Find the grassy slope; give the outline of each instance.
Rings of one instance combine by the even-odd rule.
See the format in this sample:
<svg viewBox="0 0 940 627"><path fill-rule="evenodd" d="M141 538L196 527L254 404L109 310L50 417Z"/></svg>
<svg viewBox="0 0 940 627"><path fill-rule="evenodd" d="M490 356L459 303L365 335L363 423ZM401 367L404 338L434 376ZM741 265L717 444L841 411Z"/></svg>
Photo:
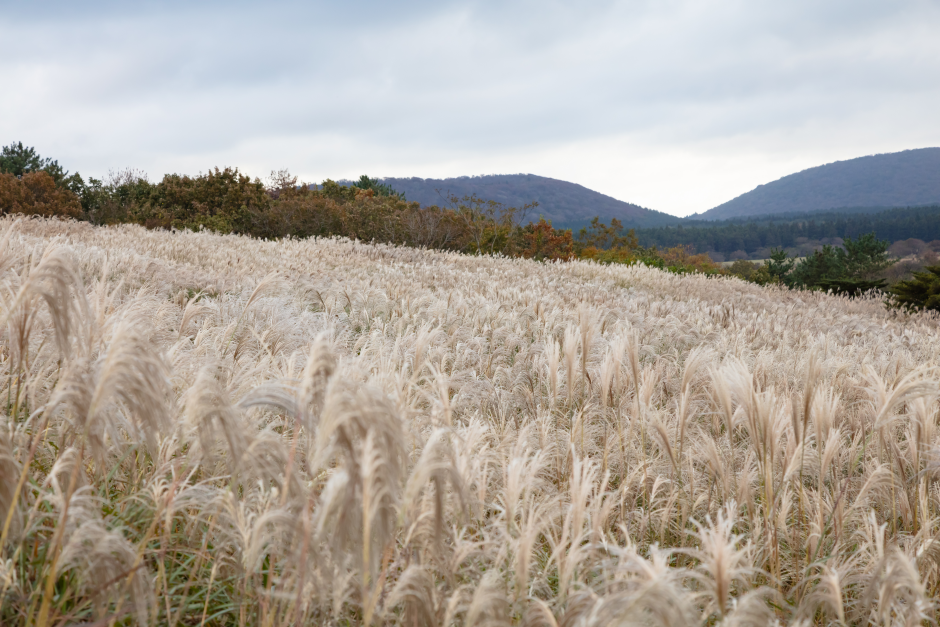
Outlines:
<svg viewBox="0 0 940 627"><path fill-rule="evenodd" d="M607 625L628 616L656 624L711 624L721 616L752 624L801 619L904 622L937 617L939 500L929 452L940 445L937 402L940 331L937 317L895 315L877 303L631 267L482 258L330 240L263 242L205 233L165 233L129 226L104 229L76 223L3 220L0 259L5 298L0 393L9 400L0 431L0 516L12 511L0 560L0 623L62 624L119 615L150 624L444 624L519 623ZM8 476L26 479L15 506Z"/></svg>

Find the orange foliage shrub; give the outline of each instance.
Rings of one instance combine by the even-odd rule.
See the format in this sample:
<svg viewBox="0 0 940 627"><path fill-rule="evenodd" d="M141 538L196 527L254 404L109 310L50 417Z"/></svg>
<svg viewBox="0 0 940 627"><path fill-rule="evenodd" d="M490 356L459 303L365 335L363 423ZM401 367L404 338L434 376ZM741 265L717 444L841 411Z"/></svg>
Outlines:
<svg viewBox="0 0 940 627"><path fill-rule="evenodd" d="M571 230L561 231L554 229L550 223L540 217L539 223L531 223L522 228L522 244L520 252L520 256L527 258L555 260L568 260L574 257L573 241Z"/></svg>
<svg viewBox="0 0 940 627"><path fill-rule="evenodd" d="M56 186L53 178L44 171L26 173L21 179L11 174L0 174L0 213L7 214L11 213L80 218L82 213L78 197L70 191Z"/></svg>

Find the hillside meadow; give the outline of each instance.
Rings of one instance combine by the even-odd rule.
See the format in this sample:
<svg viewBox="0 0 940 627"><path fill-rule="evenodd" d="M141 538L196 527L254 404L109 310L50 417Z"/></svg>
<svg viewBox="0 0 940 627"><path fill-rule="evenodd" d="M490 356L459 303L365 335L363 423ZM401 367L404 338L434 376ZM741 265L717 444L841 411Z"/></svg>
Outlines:
<svg viewBox="0 0 940 627"><path fill-rule="evenodd" d="M719 625L922 625L940 618L940 432L940 315L887 309L877 297L855 299L631 265L509 259L320 238L265 241L234 235L6 216L0 220L0 395L5 400L0 418L0 623L14 625Z"/></svg>

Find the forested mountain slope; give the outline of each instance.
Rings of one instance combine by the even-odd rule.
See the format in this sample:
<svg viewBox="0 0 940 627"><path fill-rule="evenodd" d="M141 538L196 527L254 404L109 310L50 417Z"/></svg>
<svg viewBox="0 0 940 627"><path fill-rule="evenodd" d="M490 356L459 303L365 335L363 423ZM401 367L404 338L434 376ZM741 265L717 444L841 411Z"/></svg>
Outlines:
<svg viewBox="0 0 940 627"><path fill-rule="evenodd" d="M914 206L940 203L940 148L925 148L894 153L873 155L828 164L808 169L760 186L749 192L691 218L696 219L718 220L744 216L768 215L781 213L818 211L846 207L883 207Z"/></svg>
<svg viewBox="0 0 940 627"><path fill-rule="evenodd" d="M615 199L578 184L530 174L506 174L442 179L402 178L386 178L381 180L397 191L404 193L409 201L416 201L424 205L444 205L451 194L460 197L472 194L487 200L494 200L509 206L521 206L534 201L540 204L527 218L535 220L541 215L550 220L557 226L581 226L597 215L605 220L617 217L626 227L651 227L677 223L681 220L674 216Z"/></svg>

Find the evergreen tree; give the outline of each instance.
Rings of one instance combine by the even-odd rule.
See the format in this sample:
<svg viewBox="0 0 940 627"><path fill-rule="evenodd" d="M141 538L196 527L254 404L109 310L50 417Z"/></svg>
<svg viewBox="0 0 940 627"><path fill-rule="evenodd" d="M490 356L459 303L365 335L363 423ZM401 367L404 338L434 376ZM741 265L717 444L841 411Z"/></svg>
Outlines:
<svg viewBox="0 0 940 627"><path fill-rule="evenodd" d="M779 248L774 248L766 265L767 269L772 281L781 283L788 284L788 275L794 266L795 260L791 259L783 249Z"/></svg>
<svg viewBox="0 0 940 627"><path fill-rule="evenodd" d="M940 311L940 265L927 266L922 272L915 272L912 279L900 282L892 288L897 303L919 309L928 309Z"/></svg>
<svg viewBox="0 0 940 627"><path fill-rule="evenodd" d="M878 273L889 267L893 263L888 256L887 250L889 243L885 240L878 240L874 232L857 237L856 239L846 238L843 243L844 249L838 251L843 267L843 272L846 278L858 280L873 280Z"/></svg>
<svg viewBox="0 0 940 627"><path fill-rule="evenodd" d="M792 285L799 287L812 289L820 287L820 281L837 279L842 278L844 271L842 260L836 249L829 245L826 245L805 258L801 263L797 264L790 275Z"/></svg>
<svg viewBox="0 0 940 627"><path fill-rule="evenodd" d="M358 181L353 186L363 190L373 190L376 196L392 197L404 201L406 200L405 195L394 190L390 185L382 183L377 179L368 177L367 175L362 175Z"/></svg>
<svg viewBox="0 0 940 627"><path fill-rule="evenodd" d="M827 245L816 251L795 267L790 276L792 285L810 289L819 289L855 296L874 289L885 288L885 281L876 275L894 263L888 258L887 251L888 243L875 237L873 232L854 239L848 237L844 241L845 250Z"/></svg>
<svg viewBox="0 0 940 627"><path fill-rule="evenodd" d="M50 175L58 187L65 188L81 196L84 185L82 178L78 173L70 175L57 161L50 158L42 158L33 147L25 147L22 142L15 142L0 149L0 173L8 173L20 178L29 173L43 171Z"/></svg>
<svg viewBox="0 0 940 627"><path fill-rule="evenodd" d="M0 151L0 172L7 173L20 177L27 173L41 171L46 171L58 182L69 174L56 161L49 158L43 159L33 147L25 147L21 141L3 147Z"/></svg>
<svg viewBox="0 0 940 627"><path fill-rule="evenodd" d="M21 141L3 147L0 151L0 172L12 174L15 176L20 177L29 172L43 170L46 165L50 165L52 162L48 159L43 160L38 154L33 147L24 147Z"/></svg>

